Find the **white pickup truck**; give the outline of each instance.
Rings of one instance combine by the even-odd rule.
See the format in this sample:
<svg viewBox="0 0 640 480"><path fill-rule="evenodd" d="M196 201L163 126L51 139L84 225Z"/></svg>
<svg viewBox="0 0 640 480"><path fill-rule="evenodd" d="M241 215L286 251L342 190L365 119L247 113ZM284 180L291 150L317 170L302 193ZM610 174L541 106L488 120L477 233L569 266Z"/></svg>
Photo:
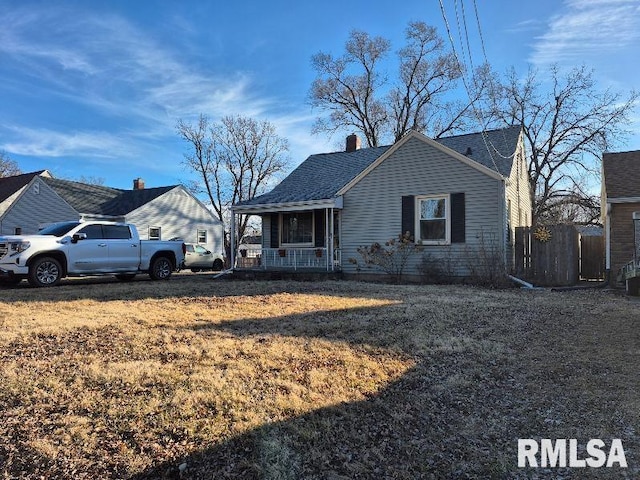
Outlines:
<svg viewBox="0 0 640 480"><path fill-rule="evenodd" d="M110 274L123 281L131 280L139 273L148 273L153 280L169 279L173 271L181 268L184 260L184 243L171 241L140 240L135 226L129 224L109 222L80 222L74 221L53 224L34 235L0 237L0 278L11 283L17 283L26 278L32 286L42 287L56 285L63 277Z"/></svg>

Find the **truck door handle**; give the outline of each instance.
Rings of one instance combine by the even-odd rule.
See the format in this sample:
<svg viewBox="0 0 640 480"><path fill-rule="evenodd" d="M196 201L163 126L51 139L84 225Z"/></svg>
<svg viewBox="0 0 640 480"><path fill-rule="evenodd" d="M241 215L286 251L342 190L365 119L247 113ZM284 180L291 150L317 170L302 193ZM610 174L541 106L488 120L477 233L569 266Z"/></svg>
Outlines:
<svg viewBox="0 0 640 480"><path fill-rule="evenodd" d="M136 248L139 246L136 244L132 244L131 246L132 248Z"/></svg>
<svg viewBox="0 0 640 480"><path fill-rule="evenodd" d="M97 245L100 247L105 247L108 245L105 243L101 243Z"/></svg>

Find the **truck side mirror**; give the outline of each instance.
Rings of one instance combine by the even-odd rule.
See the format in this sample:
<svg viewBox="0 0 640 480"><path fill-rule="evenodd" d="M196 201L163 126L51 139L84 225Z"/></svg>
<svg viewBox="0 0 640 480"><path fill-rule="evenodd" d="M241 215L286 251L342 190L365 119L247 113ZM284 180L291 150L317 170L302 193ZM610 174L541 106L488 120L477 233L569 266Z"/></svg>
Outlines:
<svg viewBox="0 0 640 480"><path fill-rule="evenodd" d="M87 234L85 233L77 233L73 234L71 242L75 244L76 243L81 240L83 240L87 239Z"/></svg>

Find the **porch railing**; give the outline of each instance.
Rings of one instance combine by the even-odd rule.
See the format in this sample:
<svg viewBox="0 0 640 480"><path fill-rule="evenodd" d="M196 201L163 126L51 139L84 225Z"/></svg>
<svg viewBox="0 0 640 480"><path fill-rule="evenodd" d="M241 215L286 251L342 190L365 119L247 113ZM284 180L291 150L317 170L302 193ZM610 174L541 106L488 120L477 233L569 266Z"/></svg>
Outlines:
<svg viewBox="0 0 640 480"><path fill-rule="evenodd" d="M241 269L254 269L271 270L269 269L299 270L310 269L331 271L340 269L341 261L341 253L339 249L334 249L333 254L333 259L328 259L328 248L262 248L260 249L241 249L236 259L236 268Z"/></svg>
<svg viewBox="0 0 640 480"><path fill-rule="evenodd" d="M640 276L640 260L636 263L633 259L621 268L621 272L622 280L626 280Z"/></svg>

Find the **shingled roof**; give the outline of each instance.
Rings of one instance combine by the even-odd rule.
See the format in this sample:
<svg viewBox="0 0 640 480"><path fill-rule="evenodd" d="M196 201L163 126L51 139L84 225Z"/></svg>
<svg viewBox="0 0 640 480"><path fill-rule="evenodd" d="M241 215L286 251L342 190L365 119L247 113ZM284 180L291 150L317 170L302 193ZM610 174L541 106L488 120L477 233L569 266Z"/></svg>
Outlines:
<svg viewBox="0 0 640 480"><path fill-rule="evenodd" d="M50 178L43 178L44 182L50 187L75 210L82 214L117 216L123 216L177 187L170 186L137 190L125 190L65 180Z"/></svg>
<svg viewBox="0 0 640 480"><path fill-rule="evenodd" d="M506 178L510 175L514 160L513 156L517 148L521 127L519 126L513 126L502 129L498 129L475 133L440 138L435 140L439 143L491 169L496 171Z"/></svg>
<svg viewBox="0 0 640 480"><path fill-rule="evenodd" d="M44 174L47 170L42 170L40 171L17 175L8 177L0 178L0 202L2 202L28 184L35 177Z"/></svg>
<svg viewBox="0 0 640 480"><path fill-rule="evenodd" d="M603 153L603 172L606 194L608 199L617 198L640 198L640 151L629 151L631 152L607 153Z"/></svg>
<svg viewBox="0 0 640 480"><path fill-rule="evenodd" d="M358 149L354 151L329 153L311 155L270 192L247 201L236 204L239 206L266 205L321 200L334 198L340 190L388 150L391 146ZM513 155L517 148L521 128L517 126L508 128L441 138L435 141L505 176L509 176L513 162Z"/></svg>

